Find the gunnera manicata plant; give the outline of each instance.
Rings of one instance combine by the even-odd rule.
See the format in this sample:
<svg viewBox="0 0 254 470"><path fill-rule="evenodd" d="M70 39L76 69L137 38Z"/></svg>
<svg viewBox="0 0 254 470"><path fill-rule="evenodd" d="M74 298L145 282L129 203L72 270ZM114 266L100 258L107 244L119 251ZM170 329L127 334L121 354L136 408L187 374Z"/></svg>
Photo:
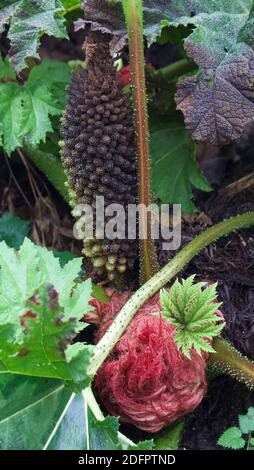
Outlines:
<svg viewBox="0 0 254 470"><path fill-rule="evenodd" d="M68 183L72 196L72 206L83 203L91 205L94 212L99 200L97 196L103 196L105 211L110 204L119 203L126 210L127 205L136 202L136 171L135 144L132 111L128 95L124 94L109 49L109 37L99 32L90 32L84 46L86 57L87 70L81 67L74 73L70 84L66 110L63 117L61 130L64 142L61 154L62 161L68 178ZM135 240L103 239L85 239L83 252L86 257L90 258L95 271L100 275L107 273L108 278L113 280L116 272L124 273L127 268L132 268L135 262L137 249ZM79 216L79 212L74 210L74 215ZM104 222L107 224L107 214Z"/></svg>
<svg viewBox="0 0 254 470"><path fill-rule="evenodd" d="M207 352L203 351L200 355L193 348L190 353L190 357L186 357L178 347L175 341L176 330L173 325L166 321L161 314L156 317L155 312L161 312L160 296L158 294L145 303L131 323L109 357L99 370L95 378L95 385L100 397L110 414L120 417L121 421L130 423L145 431L154 433L185 415L190 413L200 404L207 390L206 369ZM121 307L130 295L129 291L122 293L106 291L110 296L110 302L106 303L94 300L90 303L96 308L85 317L86 321L100 324L95 338L96 342L101 339L114 319Z"/></svg>

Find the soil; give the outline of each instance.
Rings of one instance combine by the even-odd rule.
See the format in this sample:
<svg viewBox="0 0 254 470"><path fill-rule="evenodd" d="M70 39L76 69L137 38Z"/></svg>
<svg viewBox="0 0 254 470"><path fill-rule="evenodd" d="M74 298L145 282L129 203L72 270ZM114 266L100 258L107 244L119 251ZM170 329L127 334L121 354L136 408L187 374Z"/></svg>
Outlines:
<svg viewBox="0 0 254 470"><path fill-rule="evenodd" d="M187 274L196 272L201 277L205 277L218 282L218 288L219 298L223 303L221 308L226 320L226 326L222 335L239 350L250 358L254 359L254 229L236 233L218 242L201 253L191 264L186 271ZM247 411L248 407L254 406L254 392L250 392L247 388L228 377L220 377L210 382L207 396L188 422L183 435L182 446L187 449L217 449L216 442L218 438L226 428L237 424L238 415ZM250 190L232 199L226 209L222 201L214 200L213 208L210 212L213 222L237 213L241 213L254 208L254 191ZM224 206L223 217L217 217Z"/></svg>
<svg viewBox="0 0 254 470"><path fill-rule="evenodd" d="M184 278L195 273L199 280L207 280L218 282L218 299L224 303L221 308L227 323L222 335L240 351L251 359L254 359L254 228L240 231L222 239L202 251L187 267L179 276ZM241 184L241 191L235 194L236 189L230 185L254 171L254 163L252 145L252 135L245 136L245 141L237 142L229 148L224 148L219 152L225 174L209 198L202 193L196 193L195 202L202 210L197 215L183 218L182 225L182 247L195 236L211 225L228 217L254 209L254 178L248 190ZM214 450L221 449L216 443L225 429L238 424L238 416L247 412L248 408L254 405L254 391L248 390L246 386L237 382L228 376L221 376L209 381L207 395L194 413L186 419L186 423L180 445L180 449L199 450ZM153 437L135 429L131 426L122 425L122 430L136 441ZM162 252L159 247L158 251L160 264L163 266L175 253ZM212 165L218 165L215 159Z"/></svg>
<svg viewBox="0 0 254 470"><path fill-rule="evenodd" d="M199 279L208 279L218 283L218 297L223 303L221 308L227 323L222 335L240 351L254 360L254 228L247 230L240 231L220 240L201 252L188 266L182 273L182 277L195 273ZM236 192L237 185L230 186L233 182L238 181L254 171L253 146L253 140L252 135L248 133L242 141L221 151L224 155L228 154L224 177L210 197L204 197L204 194L196 194L196 203L203 212L196 216L187 219L183 222L182 237L183 245L210 225L229 217L254 209L254 176L251 185L245 190L242 182L241 192ZM181 448L190 449L219 449L216 443L223 431L228 427L237 425L239 414L246 413L248 408L254 405L254 392L250 392L244 385L238 383L229 377L222 376L210 381L207 395L195 413L189 418L182 437ZM165 253L160 253L160 264L165 264Z"/></svg>
<svg viewBox="0 0 254 470"><path fill-rule="evenodd" d="M180 448L190 450L218 450L222 448L216 445L217 440L228 427L239 425L238 420L239 414L245 414L250 406L254 405L254 393L249 391L245 386L240 384L228 377L219 377L210 382L208 393L201 405L197 410L190 418L185 429L183 434Z"/></svg>
<svg viewBox="0 0 254 470"><path fill-rule="evenodd" d="M14 157L10 159L0 151L0 164L1 168L0 185L0 215L9 210L14 216L30 221L30 238L36 243L42 246L45 246L56 251L70 251L78 255L81 255L81 243L74 239L73 234L73 225L74 221L70 213L70 208L52 186L41 172L37 169L22 155L22 159Z"/></svg>

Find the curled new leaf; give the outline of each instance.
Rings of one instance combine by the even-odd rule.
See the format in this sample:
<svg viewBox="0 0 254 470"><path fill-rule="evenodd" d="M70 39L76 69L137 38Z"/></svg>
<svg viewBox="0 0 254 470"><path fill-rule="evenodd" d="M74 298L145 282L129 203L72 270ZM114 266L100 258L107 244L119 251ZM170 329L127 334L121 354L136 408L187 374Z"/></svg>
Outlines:
<svg viewBox="0 0 254 470"><path fill-rule="evenodd" d="M163 309L162 315L176 328L175 341L185 356L190 357L190 352L193 347L200 355L200 351L215 352L210 344L212 339L220 334L224 326L224 321L219 321L219 317L217 311L220 305L216 300L216 284L210 285L208 288L204 282L193 284L194 276L189 277L181 283L177 280L169 291L163 289L160 294L160 302Z"/></svg>

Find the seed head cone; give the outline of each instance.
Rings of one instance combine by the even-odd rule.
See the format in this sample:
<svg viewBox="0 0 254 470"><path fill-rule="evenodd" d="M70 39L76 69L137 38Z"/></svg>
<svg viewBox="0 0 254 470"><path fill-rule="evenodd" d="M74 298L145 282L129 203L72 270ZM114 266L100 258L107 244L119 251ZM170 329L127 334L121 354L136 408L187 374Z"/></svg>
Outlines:
<svg viewBox="0 0 254 470"><path fill-rule="evenodd" d="M127 215L126 206L136 202L136 175L135 144L131 105L128 96L123 94L118 75L109 52L109 44L104 35L98 32L90 34L85 44L87 70L80 68L73 74L69 88L67 107L63 116L62 131L64 146L61 152L61 157L68 179L70 189L74 197L73 204L86 203L92 206L95 218L96 199L98 208L100 203L96 196L103 196L105 209L111 204L121 204ZM116 272L124 272L127 267L133 267L136 256L136 240L104 239L86 240L84 244L84 255L90 258L95 268L101 273L105 270L112 279ZM115 213L105 217L105 223L110 220Z"/></svg>

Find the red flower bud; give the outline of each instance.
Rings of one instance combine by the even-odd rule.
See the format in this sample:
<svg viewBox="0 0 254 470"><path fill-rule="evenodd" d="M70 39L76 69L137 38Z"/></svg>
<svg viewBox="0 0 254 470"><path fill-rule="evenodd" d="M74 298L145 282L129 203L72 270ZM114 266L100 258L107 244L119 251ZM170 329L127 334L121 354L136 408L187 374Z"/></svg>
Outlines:
<svg viewBox="0 0 254 470"><path fill-rule="evenodd" d="M200 357L194 349L191 353L191 361L178 350L174 340L175 328L162 317L151 314L161 311L158 294L152 299L146 302L131 323L109 357L99 370L95 380L96 387L105 406L112 415L120 416L121 421L131 423L139 428L149 432L156 432L183 416L193 411L200 403L206 392L206 376L205 372L207 353L203 353ZM97 335L97 340L101 338L118 311L121 303L119 293L114 293L109 303L101 306L105 314ZM130 293L124 293L124 303L125 303Z"/></svg>
<svg viewBox="0 0 254 470"><path fill-rule="evenodd" d="M122 87L124 87L130 84L130 65L128 65L124 67L119 71L119 80Z"/></svg>
<svg viewBox="0 0 254 470"><path fill-rule="evenodd" d="M86 313L83 318L85 322L94 324L100 326L96 336L95 341L98 342L110 325L114 319L116 315L127 301L131 294L131 292L127 291L121 294L117 292L115 288L105 288L105 294L111 298L109 302L105 303L94 298L89 301L89 305L95 308Z"/></svg>
<svg viewBox="0 0 254 470"><path fill-rule="evenodd" d="M130 72L130 65L129 65L122 67L120 71L119 72L119 78L120 84L124 87L131 84ZM147 63L146 66L149 69L154 70L154 69L151 63Z"/></svg>

